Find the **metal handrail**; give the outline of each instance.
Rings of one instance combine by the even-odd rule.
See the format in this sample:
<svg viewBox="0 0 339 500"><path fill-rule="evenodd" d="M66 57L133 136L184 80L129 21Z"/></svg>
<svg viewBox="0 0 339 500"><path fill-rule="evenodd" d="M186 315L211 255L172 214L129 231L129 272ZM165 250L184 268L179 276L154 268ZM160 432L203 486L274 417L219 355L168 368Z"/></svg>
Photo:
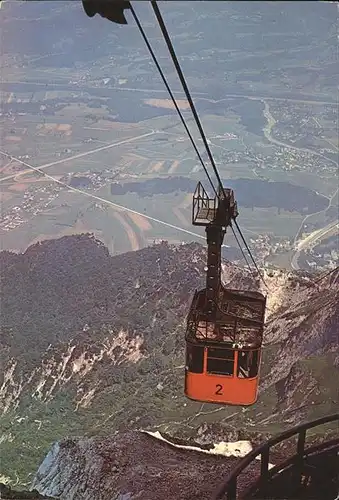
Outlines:
<svg viewBox="0 0 339 500"><path fill-rule="evenodd" d="M206 209L207 213L206 218L202 218L206 221L208 221L210 213L212 213L214 219L216 211L217 197L210 198L207 193L200 181L199 181L193 195L192 218L192 225L207 225L213 221L206 222L198 222L199 217L198 217L200 209Z"/></svg>
<svg viewBox="0 0 339 500"><path fill-rule="evenodd" d="M261 465L260 478L264 483L269 477L269 471L268 467L269 463L269 453L271 447L284 441L289 438L298 434L297 451L297 457L303 457L305 452L305 445L306 431L317 426L337 420L339 420L339 414L337 413L332 415L326 416L316 420L299 425L272 438L247 454L233 470L222 485L219 488L213 496L213 500L221 500L227 492L227 500L236 500L237 496L237 478L260 454L261 458Z"/></svg>
<svg viewBox="0 0 339 500"><path fill-rule="evenodd" d="M306 458L317 453L330 449L334 449L338 448L339 444L339 437L313 446L306 449L303 456ZM268 473L268 478L271 479L277 474L285 470L290 466L295 465L298 459L300 458L298 453L297 453L283 462L271 468ZM244 496L246 498L251 494L255 493L260 485L260 478L257 480L245 491Z"/></svg>

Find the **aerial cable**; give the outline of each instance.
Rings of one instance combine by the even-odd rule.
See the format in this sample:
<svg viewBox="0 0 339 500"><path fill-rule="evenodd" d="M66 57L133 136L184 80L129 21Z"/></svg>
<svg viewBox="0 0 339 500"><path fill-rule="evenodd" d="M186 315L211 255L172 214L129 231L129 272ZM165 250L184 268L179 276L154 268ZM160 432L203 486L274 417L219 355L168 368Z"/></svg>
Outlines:
<svg viewBox="0 0 339 500"><path fill-rule="evenodd" d="M220 189L226 199L224 187L221 180L217 167L215 163L196 109L178 60L168 32L158 6L156 0L151 0L151 2L154 12L167 45L169 51L185 93L187 99L189 103L208 155L214 172L216 176ZM169 91L180 117L182 116L175 100L172 96L165 78L149 44L142 30L142 35L151 53L153 59L157 67L160 72L167 89ZM244 237L235 219L234 220L236 226L248 252L261 279L267 288L268 287L256 263ZM141 32L142 29L134 11L131 11L137 23ZM211 179L204 164L204 169L211 184L213 185ZM220 197L216 192L213 186L213 189L218 199ZM244 254L240 244L239 246L240 250Z"/></svg>
<svg viewBox="0 0 339 500"><path fill-rule="evenodd" d="M335 266L337 267L325 273L324 275L317 279L312 282L315 284L316 284L324 279L324 278L337 271L338 273L339 271L339 266Z"/></svg>
<svg viewBox="0 0 339 500"><path fill-rule="evenodd" d="M246 241L238 224L236 220L234 218L234 222L240 235L243 242L250 256L257 271L259 276L267 288L269 288L264 279L257 265L250 249Z"/></svg>
<svg viewBox="0 0 339 500"><path fill-rule="evenodd" d="M238 238L232 225L231 224L231 228L235 239L239 247L243 257L250 272L253 276L253 272L247 259L246 255L243 250L240 243Z"/></svg>
<svg viewBox="0 0 339 500"><path fill-rule="evenodd" d="M159 64L152 48L141 25L136 13L132 5L131 4L130 9L136 23L143 38L154 62L159 72L167 90L182 122L195 151L205 172L207 177L216 196L218 196L217 191L208 172L203 160L199 152L181 111L171 90L164 74Z"/></svg>
<svg viewBox="0 0 339 500"><path fill-rule="evenodd" d="M172 44L162 16L155 0L151 0L152 6L173 61L190 106L203 141L219 185L219 191L216 190L202 158L191 135L173 94L169 86L153 51L147 39L146 35L130 2L123 0L119 0L115 6L92 0L83 0L83 6L86 13L89 17L93 17L97 13L113 22L121 24L127 24L123 10L130 9L143 38L166 87L188 135L214 192L219 201L221 192L226 200L226 195L218 170L215 163L200 121L183 74ZM239 227L236 222L238 230L255 265L262 280L263 279ZM244 253L240 245L239 245L241 252Z"/></svg>
<svg viewBox="0 0 339 500"><path fill-rule="evenodd" d="M178 74L180 80L185 92L186 97L189 103L197 125L203 141L220 188L225 196L223 185L216 166L211 152L203 129L198 115L193 101L191 97L190 92L187 85L173 46L163 19L158 6L156 0L151 0L152 6L160 27L170 53L174 64Z"/></svg>

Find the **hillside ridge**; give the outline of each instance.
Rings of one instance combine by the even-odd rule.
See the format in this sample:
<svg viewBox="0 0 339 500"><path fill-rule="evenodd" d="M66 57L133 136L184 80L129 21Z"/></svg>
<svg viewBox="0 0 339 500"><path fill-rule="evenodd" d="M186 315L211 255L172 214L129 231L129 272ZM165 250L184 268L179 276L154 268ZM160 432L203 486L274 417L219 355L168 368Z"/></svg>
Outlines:
<svg viewBox="0 0 339 500"><path fill-rule="evenodd" d="M259 399L256 405L245 409L189 402L183 394L185 320L194 291L204 286L205 249L201 244L170 245L165 242L134 252L111 256L103 244L91 235L84 234L46 241L28 248L23 254L0 252L2 317L1 362L5 368L0 382L1 420L3 430L4 472L9 481L18 476L24 484L37 468L52 443L66 435L103 436L119 431L142 429L161 432L181 440L198 439L201 444L223 440L225 435L240 430L273 433L291 425L335 411L338 397L333 370L337 370L339 355L337 343L339 281L333 274L314 284L308 273L295 273L282 270L263 270L268 287L266 324ZM263 285L244 268L224 260L222 270L224 286L263 290Z"/></svg>

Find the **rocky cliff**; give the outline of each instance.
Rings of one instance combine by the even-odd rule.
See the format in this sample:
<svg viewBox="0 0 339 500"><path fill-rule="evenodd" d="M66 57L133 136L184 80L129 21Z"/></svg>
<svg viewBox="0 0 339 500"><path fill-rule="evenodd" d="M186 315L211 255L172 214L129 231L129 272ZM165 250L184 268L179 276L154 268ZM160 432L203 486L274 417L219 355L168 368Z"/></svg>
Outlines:
<svg viewBox="0 0 339 500"><path fill-rule="evenodd" d="M135 499L152 500L162 499L167 500L179 500L210 499L241 459L252 450L252 443L247 440L213 443L206 445L176 443L174 439L168 440L159 433L134 431L103 438L66 438L54 444L41 465L33 481L33 487L42 492L64 500L131 500ZM260 473L260 457L257 457L238 478L239 493L250 486ZM269 468L284 462L294 447L291 441L276 446L271 450ZM263 437L247 431L252 437L254 441ZM329 482L335 481L334 470L329 477ZM323 498L333 499L332 495ZM312 440L320 440L318 436Z"/></svg>
<svg viewBox="0 0 339 500"><path fill-rule="evenodd" d="M47 497L39 494L36 490L30 491L17 491L12 489L8 486L4 484L0 483L0 498L3 500L47 500L52 497Z"/></svg>
<svg viewBox="0 0 339 500"><path fill-rule="evenodd" d="M113 437L84 439L66 439L54 445L37 472L33 485L39 490L62 499L97 500L122 500L143 499L147 500L170 499L182 500L209 499L223 476L227 474L238 460L237 458L197 451L193 449L179 448L140 432L119 433ZM244 443L240 442L238 446L248 450L249 446L244 447ZM253 470L258 470L258 465L254 464ZM241 455L240 448L237 455Z"/></svg>

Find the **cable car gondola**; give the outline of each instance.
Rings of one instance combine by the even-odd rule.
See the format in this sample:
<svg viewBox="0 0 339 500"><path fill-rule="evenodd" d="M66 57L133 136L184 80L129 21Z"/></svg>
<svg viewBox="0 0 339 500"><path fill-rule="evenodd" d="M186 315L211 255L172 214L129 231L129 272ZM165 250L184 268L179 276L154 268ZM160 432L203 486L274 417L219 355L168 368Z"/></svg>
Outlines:
<svg viewBox="0 0 339 500"><path fill-rule="evenodd" d="M206 226L206 231L208 248L206 288L195 292L187 319L186 340L185 393L189 399L205 402L236 405L251 405L257 400L266 298L260 292L228 289L221 284L221 248L226 230L238 214L233 190L219 187L218 197L210 198L199 181L193 197L193 206L192 221L193 225Z"/></svg>
<svg viewBox="0 0 339 500"><path fill-rule="evenodd" d="M206 226L208 250L208 259L206 288L195 293L188 316L186 335L185 393L188 398L204 402L244 405L254 404L257 398L266 298L260 292L225 289L221 282L221 247L226 230L233 221L263 282L263 278L236 220L238 213L233 191L223 186L205 134L166 27L158 6L156 0L151 0L151 4L158 22L197 125L218 184L217 191L169 85L131 3L126 0L83 0L83 6L87 15L92 17L97 13L115 23L126 24L124 9L130 10L171 98L196 153L215 194L215 198L209 198L200 181L193 196L193 225ZM239 245L246 261L243 251Z"/></svg>

